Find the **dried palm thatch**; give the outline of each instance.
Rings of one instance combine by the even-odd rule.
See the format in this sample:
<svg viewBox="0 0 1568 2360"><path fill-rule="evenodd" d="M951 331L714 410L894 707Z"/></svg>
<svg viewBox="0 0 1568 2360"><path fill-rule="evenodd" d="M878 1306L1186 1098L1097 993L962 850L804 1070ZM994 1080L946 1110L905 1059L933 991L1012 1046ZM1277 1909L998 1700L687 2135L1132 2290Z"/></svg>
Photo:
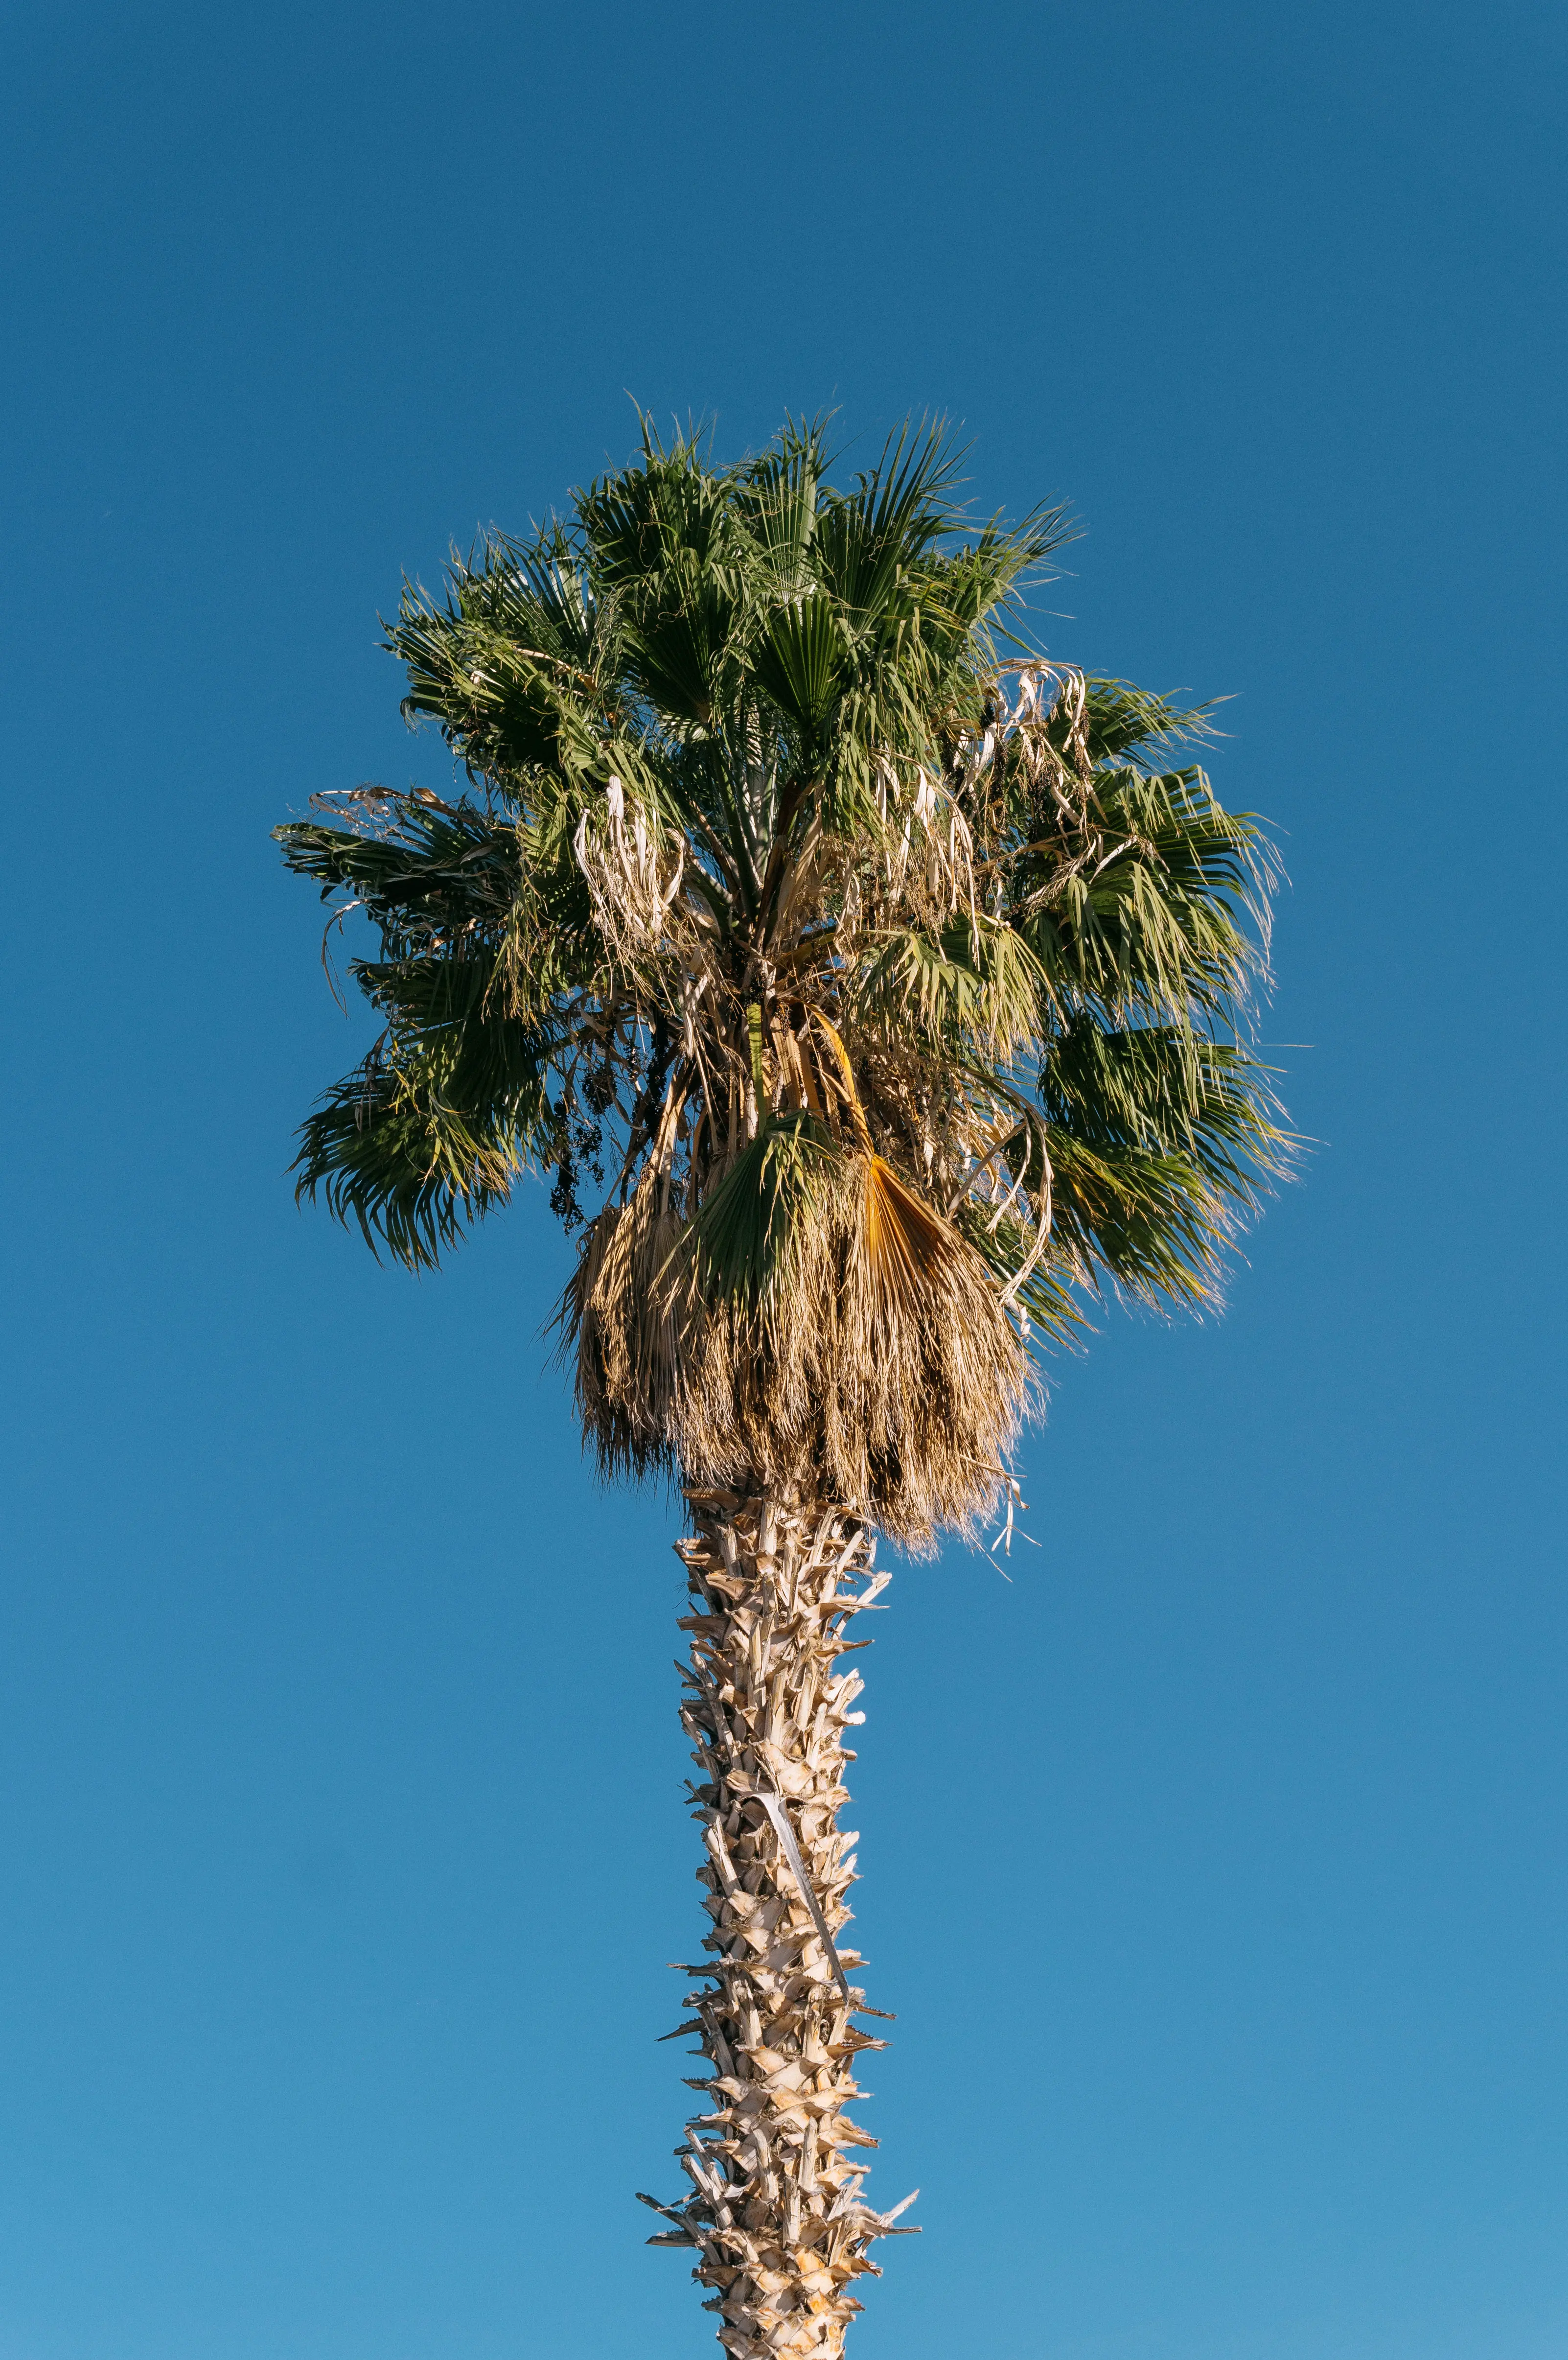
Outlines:
<svg viewBox="0 0 1568 2360"><path fill-rule="evenodd" d="M984 1257L877 1156L842 1153L805 1118L766 1131L738 1156L693 1223L684 1225L660 1203L655 1178L595 1219L563 1306L563 1324L574 1349L578 1404L607 1473L674 1463L690 1480L801 1491L876 1521L894 1538L921 1548L940 1528L964 1528L993 1504L1034 1382L1029 1357Z"/></svg>

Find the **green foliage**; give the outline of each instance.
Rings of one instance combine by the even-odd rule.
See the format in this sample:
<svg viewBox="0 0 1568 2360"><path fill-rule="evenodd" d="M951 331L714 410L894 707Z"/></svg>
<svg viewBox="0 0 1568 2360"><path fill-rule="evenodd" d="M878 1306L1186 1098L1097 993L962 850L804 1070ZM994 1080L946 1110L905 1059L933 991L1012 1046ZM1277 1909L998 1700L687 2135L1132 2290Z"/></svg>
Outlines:
<svg viewBox="0 0 1568 2360"><path fill-rule="evenodd" d="M821 1218L827 1197L839 1183L842 1161L822 1125L808 1115L799 1114L764 1122L756 1137L743 1147L697 1207L687 1234L703 1292L769 1316L777 1312L779 1294L789 1285L791 1248L805 1229Z"/></svg>
<svg viewBox="0 0 1568 2360"><path fill-rule="evenodd" d="M528 1170L556 1169L556 1206L574 1218L579 1186L599 1169L613 1207L649 1187L712 1299L754 1306L789 1284L792 1240L812 1222L844 1219L846 1173L865 1169L873 1231L908 1276L962 1240L1005 1313L1047 1337L1071 1334L1084 1284L1179 1306L1213 1295L1228 1240L1291 1148L1246 1028L1249 995L1262 980L1272 853L1258 821L1224 810L1192 752L1207 722L1127 683L1051 668L1027 645L1025 593L1067 530L1058 511L1008 524L969 519L958 497L957 456L940 429L905 429L874 466L837 487L822 424L795 422L757 457L720 466L694 436L657 437L527 542L493 533L453 566L438 596L409 583L386 642L406 669L409 722L438 727L470 783L456 800L361 789L278 831L288 864L377 931L380 955L350 969L385 1029L364 1065L329 1092L303 1129L299 1185L407 1264L429 1265Z"/></svg>

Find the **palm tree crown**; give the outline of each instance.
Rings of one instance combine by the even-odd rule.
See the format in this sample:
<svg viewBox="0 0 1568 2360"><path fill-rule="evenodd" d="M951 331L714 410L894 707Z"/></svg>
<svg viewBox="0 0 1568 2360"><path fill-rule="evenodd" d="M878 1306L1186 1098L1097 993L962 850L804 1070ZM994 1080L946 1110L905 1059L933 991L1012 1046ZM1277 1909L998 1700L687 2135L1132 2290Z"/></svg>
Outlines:
<svg viewBox="0 0 1568 2360"><path fill-rule="evenodd" d="M822 430L789 426L760 457L722 467L692 438L656 439L526 544L493 533L452 573L439 602L409 587L387 641L408 668L407 716L438 722L469 782L455 799L362 788L278 830L289 865L373 920L381 954L353 967L386 1029L362 1065L329 1092L304 1126L299 1185L410 1266L429 1264L528 1168L553 1173L552 1206L583 1242L562 1312L584 1423L608 1468L670 1466L691 1481L803 1484L917 1546L994 1500L1030 1391L1030 1344L1069 1334L1086 1287L1186 1305L1213 1295L1227 1240L1290 1148L1242 1020L1262 970L1271 857L1257 822L1222 810L1202 769L1175 749L1203 721L1138 688L1049 663L1022 639L1021 587L1064 536L1060 513L973 526L941 432L905 432L846 490L831 486Z"/></svg>

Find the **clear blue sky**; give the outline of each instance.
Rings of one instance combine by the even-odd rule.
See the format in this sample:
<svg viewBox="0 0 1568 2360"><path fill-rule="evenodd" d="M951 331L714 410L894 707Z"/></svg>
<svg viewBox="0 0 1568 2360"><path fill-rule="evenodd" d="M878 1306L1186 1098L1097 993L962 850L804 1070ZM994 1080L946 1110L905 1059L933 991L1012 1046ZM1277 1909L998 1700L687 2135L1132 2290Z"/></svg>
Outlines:
<svg viewBox="0 0 1568 2360"><path fill-rule="evenodd" d="M678 1986L698 1919L674 1710L678 1571L668 1503L597 1491L539 1333L564 1273L542 1194L528 1196L432 1282L378 1271L286 1178L290 1133L365 1036L333 1007L318 964L319 912L278 867L268 828L317 789L444 774L440 747L408 738L375 617L481 522L517 525L627 452L641 402L714 412L725 452L765 437L785 410L838 403L854 457L909 409L953 413L972 434L975 497L1066 498L1087 528L1047 627L1054 652L1208 695L1234 691L1216 777L1226 798L1279 819L1293 885L1281 905L1271 1028L1301 1126L1323 1143L1272 1210L1219 1324L1176 1329L1109 1315L1026 1456L1033 1548L1011 1584L959 1551L900 1575L866 1699L859 1936L898 2039L873 2076L885 2195L920 2183L925 2236L888 2248L855 2360L1554 2360L1568 2350L1568 1588L1563 1547L1563 461L1567 18L1549 6L408 5L12 7L0 34L4 284L5 1633L0 1645L0 2360L672 2360L713 2347L683 2265L641 2244L682 2114Z"/></svg>

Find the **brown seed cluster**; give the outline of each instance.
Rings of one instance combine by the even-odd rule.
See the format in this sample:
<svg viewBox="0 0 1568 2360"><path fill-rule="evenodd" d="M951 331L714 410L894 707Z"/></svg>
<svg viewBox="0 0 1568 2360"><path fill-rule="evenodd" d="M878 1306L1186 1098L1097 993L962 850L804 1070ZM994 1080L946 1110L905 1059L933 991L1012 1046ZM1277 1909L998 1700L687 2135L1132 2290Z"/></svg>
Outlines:
<svg viewBox="0 0 1568 2360"><path fill-rule="evenodd" d="M857 2277L877 2272L866 2249L877 2235L903 2233L863 2199L864 2151L877 2144L844 2111L860 2092L852 2070L857 2052L885 2045L851 2021L870 2012L845 1971L865 1962L837 1944L854 1872L854 1833L840 1833L845 1728L864 1718L852 1709L862 1682L837 1659L862 1642L848 1633L889 1578L872 1574L875 1537L858 1519L814 1502L688 1487L696 1534L679 1544L693 1596L688 1697L681 1708L702 1779L691 1789L708 1857L699 1872L713 1925L685 2031L698 2033L713 2073L692 2084L707 2096L678 2154L692 2191L679 2207L645 2198L673 2224L649 2242L698 2248L695 2277L713 2289L720 2340L735 2360L827 2360L842 2352Z"/></svg>

